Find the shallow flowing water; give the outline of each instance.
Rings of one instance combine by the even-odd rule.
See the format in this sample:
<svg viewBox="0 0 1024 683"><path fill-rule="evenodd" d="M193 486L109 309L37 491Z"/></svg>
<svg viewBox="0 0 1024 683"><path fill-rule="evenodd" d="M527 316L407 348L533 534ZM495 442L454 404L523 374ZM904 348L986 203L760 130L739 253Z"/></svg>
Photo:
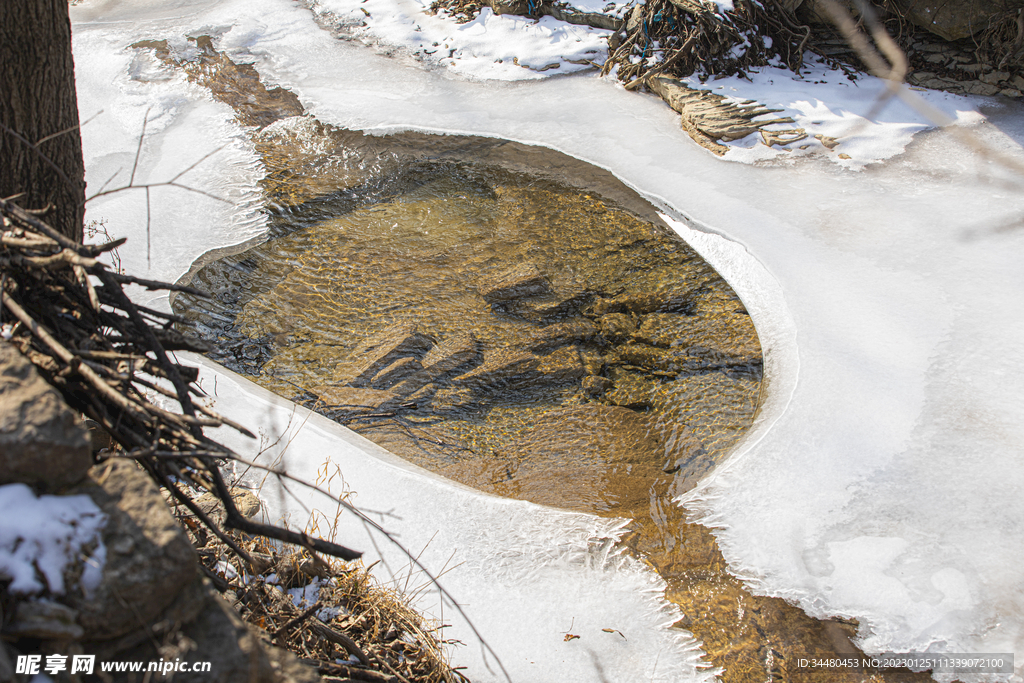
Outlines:
<svg viewBox="0 0 1024 683"><path fill-rule="evenodd" d="M199 270L193 283L218 295L212 303L178 298L178 310L197 321L204 335L217 341L219 359L275 391L310 405L423 465L460 480L505 494L574 509L609 513L627 500L646 500L651 483L661 480L693 482L711 468L751 423L760 389L760 351L752 324L729 286L683 242L662 228L589 194L534 177L454 162L422 163L383 185L384 200L353 206L350 198L326 199L279 214L275 239ZM369 374L376 375L403 358L419 368L430 348L465 339L472 349L448 371L412 386L389 377L352 379L375 336L402 325L424 337L422 348L383 356ZM512 270L523 267L536 274L525 292L490 301L480 292ZM634 431L640 439L627 448L614 446ZM379 404L384 391L399 392L392 401ZM558 449L551 445L556 433L566 440ZM340 391L350 386L370 391Z"/></svg>

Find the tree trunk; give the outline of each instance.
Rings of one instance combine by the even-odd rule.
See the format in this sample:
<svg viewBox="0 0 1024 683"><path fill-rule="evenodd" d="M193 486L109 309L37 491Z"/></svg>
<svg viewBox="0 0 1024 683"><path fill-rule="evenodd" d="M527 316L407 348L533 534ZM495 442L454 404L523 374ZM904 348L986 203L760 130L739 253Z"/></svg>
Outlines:
<svg viewBox="0 0 1024 683"><path fill-rule="evenodd" d="M16 202L27 209L40 209L52 204L53 209L46 217L47 222L67 236L82 241L85 184L71 42L71 31L67 0L0 0L0 197L24 193Z"/></svg>

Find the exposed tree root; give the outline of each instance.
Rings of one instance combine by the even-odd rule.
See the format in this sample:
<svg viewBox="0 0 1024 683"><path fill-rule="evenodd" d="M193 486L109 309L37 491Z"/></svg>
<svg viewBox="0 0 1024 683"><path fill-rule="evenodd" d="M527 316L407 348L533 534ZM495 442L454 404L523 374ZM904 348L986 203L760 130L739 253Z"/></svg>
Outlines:
<svg viewBox="0 0 1024 683"><path fill-rule="evenodd" d="M760 131L765 137L765 144L787 144L807 137L802 129L772 132L763 130L766 125L795 122L789 117L755 121L759 117L781 111L777 109L769 109L750 101L739 104L728 102L726 97L708 91L690 88L676 80L658 76L650 80L648 86L681 115L681 126L698 144L718 155L723 155L729 148L719 142L736 140Z"/></svg>

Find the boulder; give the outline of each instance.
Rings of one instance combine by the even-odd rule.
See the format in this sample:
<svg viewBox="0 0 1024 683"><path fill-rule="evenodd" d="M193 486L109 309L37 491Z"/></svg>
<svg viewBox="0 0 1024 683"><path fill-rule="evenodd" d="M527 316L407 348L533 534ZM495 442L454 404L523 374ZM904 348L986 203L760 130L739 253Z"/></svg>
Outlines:
<svg viewBox="0 0 1024 683"><path fill-rule="evenodd" d="M68 640L81 638L85 633L83 628L77 622L78 612L65 605L45 599L27 600L18 602L12 620L2 628L4 636L15 638L35 638L43 640Z"/></svg>
<svg viewBox="0 0 1024 683"><path fill-rule="evenodd" d="M986 29L993 16L1005 12L1018 10L1024 7L1024 0L898 0L897 4L903 9L906 17L915 25L949 41L956 41L975 35Z"/></svg>
<svg viewBox="0 0 1024 683"><path fill-rule="evenodd" d="M6 643L0 641L0 682L7 683L14 681L21 683L28 680L29 676L21 674L16 677L16 673L15 661L17 657L17 653L11 650Z"/></svg>
<svg viewBox="0 0 1024 683"><path fill-rule="evenodd" d="M175 600L182 588L195 579L198 564L196 554L185 533L172 516L157 488L146 473L131 460L112 459L91 468L87 479L71 492L88 494L109 520L102 534L106 557L99 586L87 598L79 592L70 592L62 601L79 612L78 621L90 639L102 640L119 637L134 630L142 629Z"/></svg>
<svg viewBox="0 0 1024 683"><path fill-rule="evenodd" d="M508 14L525 16L529 16L529 3L525 0L487 0L486 4L489 4L496 15Z"/></svg>
<svg viewBox="0 0 1024 683"><path fill-rule="evenodd" d="M246 518L253 518L260 513L262 505L258 497L248 490L236 487L229 489L235 505L241 515ZM222 524L225 517L225 513L223 505L218 496L208 492L196 499L195 504L217 524Z"/></svg>
<svg viewBox="0 0 1024 683"><path fill-rule="evenodd" d="M1006 12L1015 11L1024 7L1024 0L896 0L898 12L913 24L948 41L956 41L976 35L987 28L993 16ZM799 7L799 16L803 21L829 25L833 23L821 0L803 0ZM855 18L860 16L854 0L837 0L839 4ZM872 3L883 18L886 14L881 2L876 0Z"/></svg>
<svg viewBox="0 0 1024 683"><path fill-rule="evenodd" d="M186 663L213 662L209 672L174 672L173 680L185 683L319 683L320 678L313 669L304 665L291 653L266 643L255 629L245 624L235 611L204 580L196 592L201 608L197 614L163 638L145 638L132 648L119 651L114 658L118 660L182 662Z"/></svg>
<svg viewBox="0 0 1024 683"><path fill-rule="evenodd" d="M813 24L819 24L832 25L833 23L831 16L825 7L819 0L803 0L796 8L799 20ZM854 17L859 17L859 10L857 9L856 0L835 0L840 7L848 12Z"/></svg>
<svg viewBox="0 0 1024 683"><path fill-rule="evenodd" d="M43 380L32 363L19 352L15 346L5 341L0 341L0 484L24 483L50 491L59 490L83 480L92 465L91 446L87 431L64 401L59 392Z"/></svg>

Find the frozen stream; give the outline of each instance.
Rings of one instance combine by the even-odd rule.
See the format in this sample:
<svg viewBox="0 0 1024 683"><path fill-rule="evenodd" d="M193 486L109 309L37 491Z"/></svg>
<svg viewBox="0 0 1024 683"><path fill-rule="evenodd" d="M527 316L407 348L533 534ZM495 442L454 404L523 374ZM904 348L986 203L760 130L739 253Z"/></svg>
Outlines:
<svg viewBox="0 0 1024 683"><path fill-rule="evenodd" d="M138 2L89 0L73 8L80 109L84 119L104 110L83 130L91 193L121 169L113 184L126 183L145 111L151 118L136 180L165 181L205 153L227 145L181 181L232 199L229 205L171 188L154 191L150 254L147 260L145 197L131 191L89 204L89 219L105 219L111 235L132 237L121 253L130 272L154 278L177 280L200 253L259 235L255 157L227 107L126 46L136 41L208 33L237 58L253 60L264 77L290 88L317 118L335 125L381 132L410 129L494 136L551 147L606 168L659 204L684 237L729 281L755 319L764 350L769 399L747 440L685 503L716 528L725 557L756 591L786 597L816 616L857 617L865 651L1015 652L1019 682L1024 662L1024 425L1024 326L1019 313L1024 297L1020 255L1024 250L1024 180L947 132L921 132L903 153L857 173L813 156L749 166L713 158L681 133L675 115L658 101L586 75L527 82L475 82L335 39L316 27L308 12L285 0ZM695 680L705 676L673 641L687 636L653 628L676 619L659 598L657 578L630 561L604 558L612 522L487 497L433 479L381 454L372 462L361 455L374 447L315 416L309 418L239 378L207 366L203 382L225 412L264 429L267 438L304 423L285 453L291 472L313 476L327 454L340 464L359 505L395 513L383 521L438 571L452 556L447 582L517 680L610 680ZM1021 162L1024 118L1016 104L957 101L950 106L987 105L988 120L969 128L973 135ZM489 680L478 646L456 651L476 680ZM615 628L631 637L622 643L600 629ZM570 627L584 636L569 644L561 638ZM402 560L381 546L396 573ZM457 621L453 637L474 641ZM300 507L291 503L292 519L306 518ZM355 523L341 533L364 534Z"/></svg>

